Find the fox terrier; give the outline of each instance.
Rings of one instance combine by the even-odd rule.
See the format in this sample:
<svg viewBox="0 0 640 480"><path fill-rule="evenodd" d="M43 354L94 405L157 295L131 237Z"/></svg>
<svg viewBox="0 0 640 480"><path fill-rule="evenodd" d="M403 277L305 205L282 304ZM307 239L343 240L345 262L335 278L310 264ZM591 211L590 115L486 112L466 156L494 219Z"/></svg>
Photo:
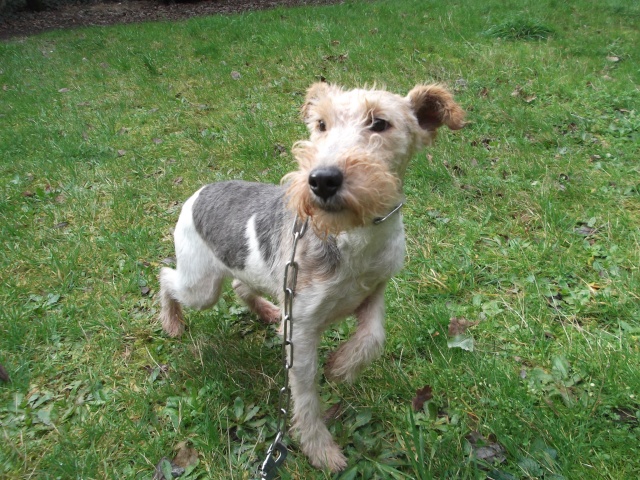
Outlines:
<svg viewBox="0 0 640 480"><path fill-rule="evenodd" d="M328 356L324 374L331 380L352 382L362 369L381 355L384 341L384 293L387 282L402 266L405 253L404 227L399 209L404 199L402 185L408 162L419 148L431 142L442 124L456 131L464 126L464 113L447 90L439 85L418 85L404 97L381 90L349 89L318 82L309 88L301 111L311 137L294 145L293 153L300 168L284 176L281 186L231 180L204 186L185 202L174 232L177 269L163 268L160 274L161 323L167 335L179 336L185 329L180 305L202 310L216 304L224 279L232 278L234 291L263 322L279 323L282 310L261 295L267 295L282 306L282 282L286 262L290 258L293 241L291 230L295 216L307 221L310 227L297 246L299 270L292 315L295 320L292 336L295 352L290 378L293 404L293 430L297 433L301 448L313 466L339 472L347 466L346 459L323 422L322 408L316 385L319 343L324 329L351 314L357 318L357 329L353 336Z"/></svg>

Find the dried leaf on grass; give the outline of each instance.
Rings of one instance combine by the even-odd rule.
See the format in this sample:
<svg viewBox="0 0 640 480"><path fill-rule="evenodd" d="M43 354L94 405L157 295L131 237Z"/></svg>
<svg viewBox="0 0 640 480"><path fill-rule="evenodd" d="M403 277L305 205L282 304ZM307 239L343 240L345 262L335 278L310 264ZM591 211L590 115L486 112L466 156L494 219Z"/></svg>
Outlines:
<svg viewBox="0 0 640 480"><path fill-rule="evenodd" d="M9 376L5 368L1 365L0 366L0 380L5 382L9 382L10 380Z"/></svg>
<svg viewBox="0 0 640 480"><path fill-rule="evenodd" d="M326 410L323 416L323 420L325 423L329 423L337 419L341 415L342 411L342 403L343 402L339 401L333 405Z"/></svg>
<svg viewBox="0 0 640 480"><path fill-rule="evenodd" d="M463 317L451 317L450 322L448 328L448 335L452 337L457 335L461 335L465 333L471 327L477 325L480 321L470 321Z"/></svg>
<svg viewBox="0 0 640 480"><path fill-rule="evenodd" d="M483 435L476 431L473 431L464 438L469 442L473 456L484 463L491 465L503 464L506 460L506 450L491 434L487 440Z"/></svg>
<svg viewBox="0 0 640 480"><path fill-rule="evenodd" d="M192 472L199 462L197 450L189 447L187 442L183 441L178 444L176 448L177 452L173 460L170 461L167 457L163 457L156 466L152 480L170 480Z"/></svg>
<svg viewBox="0 0 640 480"><path fill-rule="evenodd" d="M198 460L198 453L195 449L190 447L186 441L182 441L177 446L177 453L175 457L172 462L173 463L185 469L185 470L197 464Z"/></svg>
<svg viewBox="0 0 640 480"><path fill-rule="evenodd" d="M412 405L413 409L417 412L422 410L425 403L433 398L432 386L426 385L422 388L417 390L415 396L412 401Z"/></svg>
<svg viewBox="0 0 640 480"><path fill-rule="evenodd" d="M180 476L184 474L184 468L174 465L164 456L156 466L152 480L171 480Z"/></svg>
<svg viewBox="0 0 640 480"><path fill-rule="evenodd" d="M470 321L463 317L451 317L448 329L449 340L446 345L450 348L460 348L469 351L474 351L474 346L475 342L473 336L466 333L469 328L478 324L480 321Z"/></svg>

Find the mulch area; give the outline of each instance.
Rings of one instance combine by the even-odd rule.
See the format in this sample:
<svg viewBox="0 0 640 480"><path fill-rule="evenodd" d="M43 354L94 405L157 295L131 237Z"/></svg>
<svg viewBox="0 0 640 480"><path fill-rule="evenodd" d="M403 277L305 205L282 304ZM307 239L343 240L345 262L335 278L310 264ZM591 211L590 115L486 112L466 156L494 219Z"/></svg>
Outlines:
<svg viewBox="0 0 640 480"><path fill-rule="evenodd" d="M96 26L166 20L180 20L198 16L221 14L230 14L272 8L280 6L318 5L340 3L340 0L204 0L186 3L165 3L161 0L124 0L120 1L97 1L89 3L71 4L58 9L37 12L29 11L22 11L0 16L0 40L27 36L50 30L89 26Z"/></svg>

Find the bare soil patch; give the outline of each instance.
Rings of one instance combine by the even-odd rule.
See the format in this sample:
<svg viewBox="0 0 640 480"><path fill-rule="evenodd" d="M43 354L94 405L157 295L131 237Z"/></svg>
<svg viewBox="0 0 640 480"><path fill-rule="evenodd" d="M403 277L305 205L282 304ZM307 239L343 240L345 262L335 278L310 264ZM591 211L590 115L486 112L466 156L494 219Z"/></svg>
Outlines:
<svg viewBox="0 0 640 480"><path fill-rule="evenodd" d="M167 20L180 20L198 16L221 14L230 14L272 8L280 6L317 5L340 3L340 0L205 0L193 2L165 3L159 0L123 0L121 1L96 1L88 3L66 5L58 9L37 12L23 11L7 14L0 18L0 39L4 39L27 36L50 30L89 26L94 26Z"/></svg>

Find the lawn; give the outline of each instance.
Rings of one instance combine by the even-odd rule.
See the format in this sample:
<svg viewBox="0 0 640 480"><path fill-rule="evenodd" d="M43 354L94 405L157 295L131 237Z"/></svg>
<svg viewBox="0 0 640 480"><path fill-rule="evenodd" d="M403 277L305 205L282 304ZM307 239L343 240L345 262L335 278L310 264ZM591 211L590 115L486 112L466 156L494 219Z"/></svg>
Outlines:
<svg viewBox="0 0 640 480"><path fill-rule="evenodd" d="M157 464L165 471L173 457L186 468L180 479L252 479L276 428L277 391L282 381L279 340L273 328L257 323L228 288L214 310L188 313L189 329L181 339L169 339L155 321L158 268L173 262L172 230L182 202L203 184L228 178L276 182L295 166L289 147L307 134L298 114L307 86L321 78L350 87L375 84L405 95L417 83L446 83L467 113L469 123L463 131L442 131L435 145L412 160L407 176L404 214L408 239L406 265L387 290L387 343L384 354L353 386L320 381L332 432L350 460L342 479L632 479L640 473L640 5L627 0L456 1L395 0L287 9L159 23L61 31L0 43L0 361L12 381L0 383L0 478L151 478ZM333 478L329 473L312 469L292 439L282 479ZM322 358L353 330L353 320L327 331L320 350Z"/></svg>

